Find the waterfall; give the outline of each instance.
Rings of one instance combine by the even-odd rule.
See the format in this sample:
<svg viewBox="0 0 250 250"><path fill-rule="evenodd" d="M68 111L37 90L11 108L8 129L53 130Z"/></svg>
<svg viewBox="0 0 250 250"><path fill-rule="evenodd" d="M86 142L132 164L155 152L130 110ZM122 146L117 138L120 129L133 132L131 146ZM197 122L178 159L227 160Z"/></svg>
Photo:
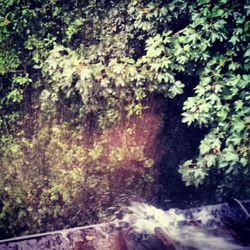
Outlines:
<svg viewBox="0 0 250 250"><path fill-rule="evenodd" d="M129 224L133 233L142 234L155 235L157 238L162 240L166 246L173 246L175 250L188 249L211 250L227 250L250 249L239 244L234 238L230 230L223 230L223 224L220 217L216 213L214 207L218 208L218 205L214 206L208 206L202 207L197 210L187 210L171 209L167 211L164 211L153 206L143 203L138 203L134 202L129 208L123 219L123 221Z"/></svg>

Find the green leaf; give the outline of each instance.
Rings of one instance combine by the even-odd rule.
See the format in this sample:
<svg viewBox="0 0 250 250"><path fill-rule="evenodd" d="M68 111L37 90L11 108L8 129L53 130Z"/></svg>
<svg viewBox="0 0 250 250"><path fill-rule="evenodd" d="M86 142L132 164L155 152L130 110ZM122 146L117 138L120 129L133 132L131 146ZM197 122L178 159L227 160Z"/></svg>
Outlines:
<svg viewBox="0 0 250 250"><path fill-rule="evenodd" d="M199 150L200 148L200 153L204 155L204 154L208 153L211 149L211 144L209 144L209 142L204 140L200 145Z"/></svg>
<svg viewBox="0 0 250 250"><path fill-rule="evenodd" d="M209 168L215 165L216 160L216 156L211 154L210 154L206 156L206 159L207 167L209 167Z"/></svg>
<svg viewBox="0 0 250 250"><path fill-rule="evenodd" d="M184 123L188 123L187 124L189 127L195 119L195 117L193 113L189 112L186 112L182 113L182 116L185 116L182 118L182 122Z"/></svg>
<svg viewBox="0 0 250 250"><path fill-rule="evenodd" d="M234 103L235 107L235 110L238 111L242 109L243 105L243 101L242 100L238 100Z"/></svg>

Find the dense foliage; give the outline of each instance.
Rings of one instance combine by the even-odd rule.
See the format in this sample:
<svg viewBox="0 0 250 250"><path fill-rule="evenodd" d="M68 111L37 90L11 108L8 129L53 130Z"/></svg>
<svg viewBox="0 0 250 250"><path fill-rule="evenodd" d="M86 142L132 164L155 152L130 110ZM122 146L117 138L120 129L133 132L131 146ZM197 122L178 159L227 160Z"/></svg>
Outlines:
<svg viewBox="0 0 250 250"><path fill-rule="evenodd" d="M182 0L162 1L145 1L141 0L125 1L58 1L54 0L38 1L3 0L0 4L0 113L1 142L0 203L0 229L2 238L24 232L29 233L85 224L104 220L107 215L108 207L115 203L115 198L122 194L136 193L153 202L159 173L158 164L162 151L157 142L162 126L164 101L182 94L186 100L183 105L182 122L189 126L205 127L206 133L200 144L196 157L189 161L184 154L180 166L176 166L186 184L198 186L204 184L212 186L218 200L231 195L244 198L250 194L248 184L250 180L249 157L250 109L249 72L250 62L249 33L250 25L249 16L250 10L248 1L226 0L213 1L209 0L187 1Z"/></svg>

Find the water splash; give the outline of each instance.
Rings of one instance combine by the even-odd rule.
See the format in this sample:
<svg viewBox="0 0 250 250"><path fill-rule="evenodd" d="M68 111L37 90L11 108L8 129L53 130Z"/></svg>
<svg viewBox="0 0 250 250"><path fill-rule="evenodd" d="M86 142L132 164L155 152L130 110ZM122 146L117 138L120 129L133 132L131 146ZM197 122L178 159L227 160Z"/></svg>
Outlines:
<svg viewBox="0 0 250 250"><path fill-rule="evenodd" d="M172 246L178 250L188 249L211 250L226 250L249 249L236 243L229 231L216 230L218 225L214 224L209 227L207 226L209 221L213 220L217 220L217 224L219 221L212 214L212 207L205 207L200 210L193 213L192 216L192 221L183 210L175 209L171 209L166 212L153 206L143 203L133 203L128 209L128 213L124 216L123 221L131 225L131 230L140 234L146 233L145 234L155 235L163 241L165 245Z"/></svg>

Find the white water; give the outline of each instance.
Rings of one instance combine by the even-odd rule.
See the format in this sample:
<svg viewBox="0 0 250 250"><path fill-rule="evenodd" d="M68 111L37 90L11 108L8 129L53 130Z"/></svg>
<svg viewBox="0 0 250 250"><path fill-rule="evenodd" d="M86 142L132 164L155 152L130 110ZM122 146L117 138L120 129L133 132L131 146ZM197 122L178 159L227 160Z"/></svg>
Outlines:
<svg viewBox="0 0 250 250"><path fill-rule="evenodd" d="M158 229L158 235L161 234L166 239L165 243L169 243L169 245L173 245L177 250L184 249L213 250L226 250L249 249L249 248L240 246L233 242L232 236L226 234L216 235L216 236L210 233L201 227L183 223L183 222L187 221L184 214L179 211L180 210L171 209L166 212L153 206L141 203L133 203L129 208L128 213L124 216L123 220L131 225L134 231L138 233L143 233L155 235ZM205 223L212 218L210 211L211 208L205 208L200 212L195 214L195 219L200 220L202 224Z"/></svg>

